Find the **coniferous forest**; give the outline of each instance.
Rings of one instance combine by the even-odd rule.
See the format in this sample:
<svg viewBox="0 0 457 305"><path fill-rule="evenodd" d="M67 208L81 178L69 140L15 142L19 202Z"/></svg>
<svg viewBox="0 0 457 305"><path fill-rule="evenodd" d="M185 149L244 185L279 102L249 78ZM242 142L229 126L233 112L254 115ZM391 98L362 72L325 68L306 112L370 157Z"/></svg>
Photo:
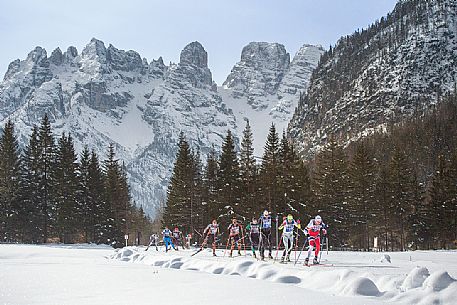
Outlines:
<svg viewBox="0 0 457 305"><path fill-rule="evenodd" d="M79 242L107 244L117 247L125 245L124 234L131 233L131 237L146 230L150 224L142 209L134 206L130 198L126 174L121 162L116 158L114 146L107 147L107 157L103 159L88 147L84 148L78 157L75 151L72 136L64 133L58 138L54 138L48 117L44 116L40 125L33 128L28 144L24 149L20 148L15 133L14 124L10 121L5 124L0 140L0 237L2 242L39 243L53 242L74 243Z"/></svg>
<svg viewBox="0 0 457 305"><path fill-rule="evenodd" d="M353 142L346 147L340 146L335 138L331 137L328 144L309 162L301 158L285 133L280 136L274 125L270 126L262 158L254 156L252 132L248 121L238 149L230 130L226 135L220 153L215 149L202 159L198 151L192 149L184 134L180 136L177 156L168 190L167 204L163 216L163 224L171 226L178 226L187 232L201 231L212 219L218 219L223 232L234 215L245 224L253 217L258 217L264 209L269 209L282 220L282 216L290 213L303 222L308 222L310 217L320 214L329 227L330 243L334 249L373 250L375 236L378 240L378 250L432 249L455 248L457 237L457 95L448 95L439 104L399 124L388 124L385 129Z"/></svg>

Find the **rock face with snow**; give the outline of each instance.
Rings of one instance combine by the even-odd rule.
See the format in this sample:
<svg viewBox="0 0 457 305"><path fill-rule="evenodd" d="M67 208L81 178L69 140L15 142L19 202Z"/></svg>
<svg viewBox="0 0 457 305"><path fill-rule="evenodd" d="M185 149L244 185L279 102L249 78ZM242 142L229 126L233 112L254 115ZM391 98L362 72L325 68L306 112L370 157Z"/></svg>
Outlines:
<svg viewBox="0 0 457 305"><path fill-rule="evenodd" d="M180 132L185 131L188 140L198 146L203 153L207 152L212 144L220 145L227 129L236 129L235 118L215 92L211 72L207 66L207 53L198 42L191 43L181 52L181 60L177 65L165 66L162 59L153 60L150 64L136 52L119 50L111 45L106 48L102 41L93 38L80 54L71 46L64 54L57 48L48 58L46 50L36 47L24 61L17 60L11 63L0 87L0 121L2 125L9 117L15 122L20 138L21 146L26 144L33 125L38 124L45 113L50 116L56 134L71 132L79 150L86 144L95 149L103 159L110 142L115 144L119 157L125 160L134 200L152 214L155 205L163 199L174 161L177 141Z"/></svg>
<svg viewBox="0 0 457 305"><path fill-rule="evenodd" d="M208 65L208 54L199 42L192 42L182 50L179 63L166 66L161 57L149 63L136 52L120 50L93 38L80 53L75 47L69 47L64 53L58 48L49 55L43 48L37 47L23 60L16 60L11 63L0 86L0 124L4 124L9 118L14 120L21 145L26 145L33 125L39 123L44 114L48 114L53 124L56 135L71 131L78 151L85 145L95 149L103 159L110 142L115 145L119 158L125 161L133 198L138 205L142 205L149 214L154 214L154 207L164 200L175 156L179 134L182 130L189 141L205 155L213 145L220 146L228 129L232 130L238 138L244 126L243 118L249 116L251 124L267 131L268 127L263 115L274 122L285 126L288 116L298 100L298 94L306 89L311 70L315 67L322 49L304 45L291 63L284 47L280 44L252 43L243 49L241 62L236 65L226 82L226 89L217 88ZM257 148L262 148L266 134L254 134L260 143ZM253 113L247 113L239 109L246 109ZM288 105L280 109L281 104Z"/></svg>
<svg viewBox="0 0 457 305"><path fill-rule="evenodd" d="M286 129L287 125L293 114L294 110L298 103L300 93L304 93L307 89L311 75L324 51L321 46L304 45L296 54L290 63L290 56L283 45L277 43L253 42L243 48L240 61L234 67L219 91L224 96L224 100L233 110L238 119L249 119L254 133L254 143L257 151L261 151L268 132L269 124L274 123L279 131Z"/></svg>
<svg viewBox="0 0 457 305"><path fill-rule="evenodd" d="M289 126L289 135L300 146L304 155L311 158L326 142L331 134L345 144L375 130L383 130L386 122L399 122L414 114L421 114L438 101L439 97L455 88L457 76L457 4L452 0L405 0L398 2L393 12L366 29L340 39L336 46L325 53L313 75L307 95L302 98Z"/></svg>

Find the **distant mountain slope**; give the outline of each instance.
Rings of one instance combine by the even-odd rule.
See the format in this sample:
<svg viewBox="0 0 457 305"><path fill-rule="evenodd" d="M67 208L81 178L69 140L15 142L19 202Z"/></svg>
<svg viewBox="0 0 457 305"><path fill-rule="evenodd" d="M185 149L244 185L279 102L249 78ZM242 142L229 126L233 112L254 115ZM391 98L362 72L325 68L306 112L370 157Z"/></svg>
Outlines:
<svg viewBox="0 0 457 305"><path fill-rule="evenodd" d="M380 129L389 121L398 122L416 112L422 112L436 102L439 96L455 88L457 77L457 3L453 0L403 0L398 2L393 12L366 29L340 39L336 46L324 54L319 65L312 76L308 92L301 100L289 125L289 135L300 147L304 155L310 158L325 143L331 134L337 136L342 142L346 143L367 133L374 129Z"/></svg>

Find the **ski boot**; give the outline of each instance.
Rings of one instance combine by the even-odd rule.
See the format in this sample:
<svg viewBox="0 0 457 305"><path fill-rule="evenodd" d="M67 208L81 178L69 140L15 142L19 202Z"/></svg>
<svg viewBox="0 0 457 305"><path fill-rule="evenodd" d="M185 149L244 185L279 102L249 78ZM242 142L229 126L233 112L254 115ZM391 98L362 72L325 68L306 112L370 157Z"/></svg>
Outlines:
<svg viewBox="0 0 457 305"><path fill-rule="evenodd" d="M282 256L280 262L281 263L285 263L285 258L286 257Z"/></svg>
<svg viewBox="0 0 457 305"><path fill-rule="evenodd" d="M241 252L242 251L238 250L238 255L241 256L242 256Z"/></svg>
<svg viewBox="0 0 457 305"><path fill-rule="evenodd" d="M255 258L257 258L256 253L254 251L253 256Z"/></svg>
<svg viewBox="0 0 457 305"><path fill-rule="evenodd" d="M265 256L263 255L262 254L260 260L263 261L265 261Z"/></svg>
<svg viewBox="0 0 457 305"><path fill-rule="evenodd" d="M268 258L271 259L273 259L272 254L270 252Z"/></svg>
<svg viewBox="0 0 457 305"><path fill-rule="evenodd" d="M286 261L289 262L291 262L290 257L290 255L287 255Z"/></svg>
<svg viewBox="0 0 457 305"><path fill-rule="evenodd" d="M230 251L229 257L232 257L233 251Z"/></svg>
<svg viewBox="0 0 457 305"><path fill-rule="evenodd" d="M306 258L304 264L305 266L309 266L309 258Z"/></svg>
<svg viewBox="0 0 457 305"><path fill-rule="evenodd" d="M213 252L213 256L217 256L215 252Z"/></svg>
<svg viewBox="0 0 457 305"><path fill-rule="evenodd" d="M314 257L313 262L313 264L317 264L315 265L319 264L318 258L316 257Z"/></svg>

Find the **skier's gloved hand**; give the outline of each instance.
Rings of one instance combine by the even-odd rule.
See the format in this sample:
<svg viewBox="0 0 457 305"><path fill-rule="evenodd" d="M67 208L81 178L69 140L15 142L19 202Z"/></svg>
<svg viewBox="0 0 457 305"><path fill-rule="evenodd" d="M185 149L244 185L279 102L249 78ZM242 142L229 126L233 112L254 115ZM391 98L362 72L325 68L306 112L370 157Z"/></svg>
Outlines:
<svg viewBox="0 0 457 305"><path fill-rule="evenodd" d="M322 230L323 234L323 235L327 235L327 230L325 229Z"/></svg>

